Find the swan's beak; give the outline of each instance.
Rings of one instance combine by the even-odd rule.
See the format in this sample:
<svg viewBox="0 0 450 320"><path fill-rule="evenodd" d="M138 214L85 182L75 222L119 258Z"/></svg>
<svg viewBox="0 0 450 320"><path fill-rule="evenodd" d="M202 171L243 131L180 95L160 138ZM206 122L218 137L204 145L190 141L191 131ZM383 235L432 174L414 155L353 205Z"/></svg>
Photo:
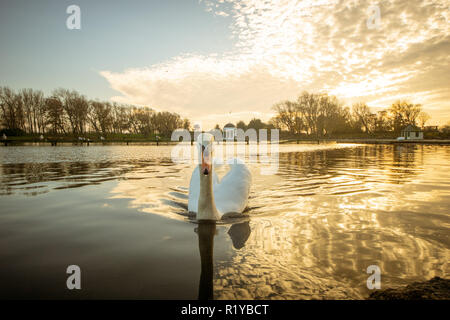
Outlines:
<svg viewBox="0 0 450 320"><path fill-rule="evenodd" d="M204 175L208 175L212 171L212 167L210 153L207 147L202 153L201 171Z"/></svg>

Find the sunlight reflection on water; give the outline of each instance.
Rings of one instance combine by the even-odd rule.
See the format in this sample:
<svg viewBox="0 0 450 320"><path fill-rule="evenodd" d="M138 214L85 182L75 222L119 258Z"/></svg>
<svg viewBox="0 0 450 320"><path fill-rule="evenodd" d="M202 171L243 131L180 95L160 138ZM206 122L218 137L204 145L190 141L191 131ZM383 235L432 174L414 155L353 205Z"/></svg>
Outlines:
<svg viewBox="0 0 450 320"><path fill-rule="evenodd" d="M254 162L249 164L253 177L247 221L235 221L218 226L214 247L214 298L269 298L273 299L360 298L368 295L365 285L367 279L366 268L374 263L382 269L382 286L386 287L437 276L449 276L450 148L443 146L408 146L312 145L279 145L279 169L276 175L261 175L261 164ZM138 213L154 214L180 222L191 221L186 216L189 179L195 164L175 164L170 160L171 147L117 146L92 146L88 147L14 147L0 148L0 193L2 197L26 201L23 196L38 196L59 191L62 204L78 188L113 183L108 192L97 194L107 207L113 199L126 199L128 207ZM217 169L219 176L223 175L227 168L223 166Z"/></svg>

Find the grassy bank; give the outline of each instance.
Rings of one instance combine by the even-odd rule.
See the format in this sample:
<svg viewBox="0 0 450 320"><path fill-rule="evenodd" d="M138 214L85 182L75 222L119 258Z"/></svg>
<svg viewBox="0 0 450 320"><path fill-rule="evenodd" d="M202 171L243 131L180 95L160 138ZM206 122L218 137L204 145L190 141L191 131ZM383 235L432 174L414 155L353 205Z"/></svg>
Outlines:
<svg viewBox="0 0 450 320"><path fill-rule="evenodd" d="M52 145L65 143L70 144L89 144L93 143L108 144L114 143L119 144L173 144L178 143L166 137L161 137L154 135L128 134L111 134L103 139L97 134L87 134L80 138L69 135L50 136L50 135L41 137L37 135L12 136L5 139L0 138L1 145L10 145L32 143L52 144ZM302 144L339 143L377 144L431 144L450 145L450 139L440 139L404 140L400 141L396 139L392 138L360 137L319 138L314 138L303 136L299 137L291 136L283 136L279 140L280 144Z"/></svg>

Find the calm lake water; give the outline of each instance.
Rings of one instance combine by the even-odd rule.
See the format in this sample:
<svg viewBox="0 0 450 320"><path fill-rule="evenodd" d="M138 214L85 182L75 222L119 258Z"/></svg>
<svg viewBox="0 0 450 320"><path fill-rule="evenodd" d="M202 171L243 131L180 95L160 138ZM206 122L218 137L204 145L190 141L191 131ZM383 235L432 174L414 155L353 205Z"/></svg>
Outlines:
<svg viewBox="0 0 450 320"><path fill-rule="evenodd" d="M217 225L197 223L187 216L188 184L195 164L176 164L171 161L171 146L32 146L0 147L0 298L88 298L195 299L212 295L217 299L358 299L368 296L366 268L371 265L380 266L382 289L436 276L449 277L450 237L450 147L414 145L280 145L278 173L271 175L261 175L261 163L249 163L253 178L247 218L232 220ZM66 269L70 264L81 267L81 290L68 290ZM226 166L217 169L220 178L226 170Z"/></svg>

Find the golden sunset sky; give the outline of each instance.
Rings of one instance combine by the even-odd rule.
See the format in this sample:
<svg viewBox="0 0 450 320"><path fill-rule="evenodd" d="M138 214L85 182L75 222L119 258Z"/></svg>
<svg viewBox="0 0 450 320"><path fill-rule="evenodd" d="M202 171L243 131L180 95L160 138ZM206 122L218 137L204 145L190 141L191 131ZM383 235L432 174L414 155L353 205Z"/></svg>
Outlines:
<svg viewBox="0 0 450 320"><path fill-rule="evenodd" d="M275 103L287 99L294 99L303 90L318 92L324 91L337 96L348 104L358 101L364 101L376 111L387 107L396 99L408 99L415 103L421 103L432 118L429 124L443 124L450 120L450 48L449 1L432 1L400 0L375 2L346 0L300 1L293 0L275 1L253 0L233 1L200 1L212 15L231 17L230 34L238 40L233 51L207 55L191 53L174 57L163 63L119 72L102 71L101 75L105 77L114 89L122 94L112 98L116 101L144 104L178 112L209 126L229 121L246 120L257 117L267 120L272 116L271 106ZM367 21L373 14L370 5L378 5L380 9L379 28L369 27Z"/></svg>
<svg viewBox="0 0 450 320"><path fill-rule="evenodd" d="M407 99L414 103L420 103L432 117L428 124L442 125L450 121L450 53L449 0L422 1L416 0L365 1L343 0L246 0L126 1L120 2L79 0L83 29L69 32L65 27L65 3L46 1L25 3L12 1L2 7L1 22L5 57L0 64L4 72L0 79L5 86L42 88L47 92L59 86L75 89L93 99L97 98L152 107L157 110L173 111L202 124L205 129L215 125L258 117L267 122L273 114L272 106L277 102L295 98L304 90L335 95L347 105L357 102L365 102L376 111L386 108L397 99ZM373 6L379 6L380 18L375 28ZM33 16L26 16L27 12L39 12Z"/></svg>

